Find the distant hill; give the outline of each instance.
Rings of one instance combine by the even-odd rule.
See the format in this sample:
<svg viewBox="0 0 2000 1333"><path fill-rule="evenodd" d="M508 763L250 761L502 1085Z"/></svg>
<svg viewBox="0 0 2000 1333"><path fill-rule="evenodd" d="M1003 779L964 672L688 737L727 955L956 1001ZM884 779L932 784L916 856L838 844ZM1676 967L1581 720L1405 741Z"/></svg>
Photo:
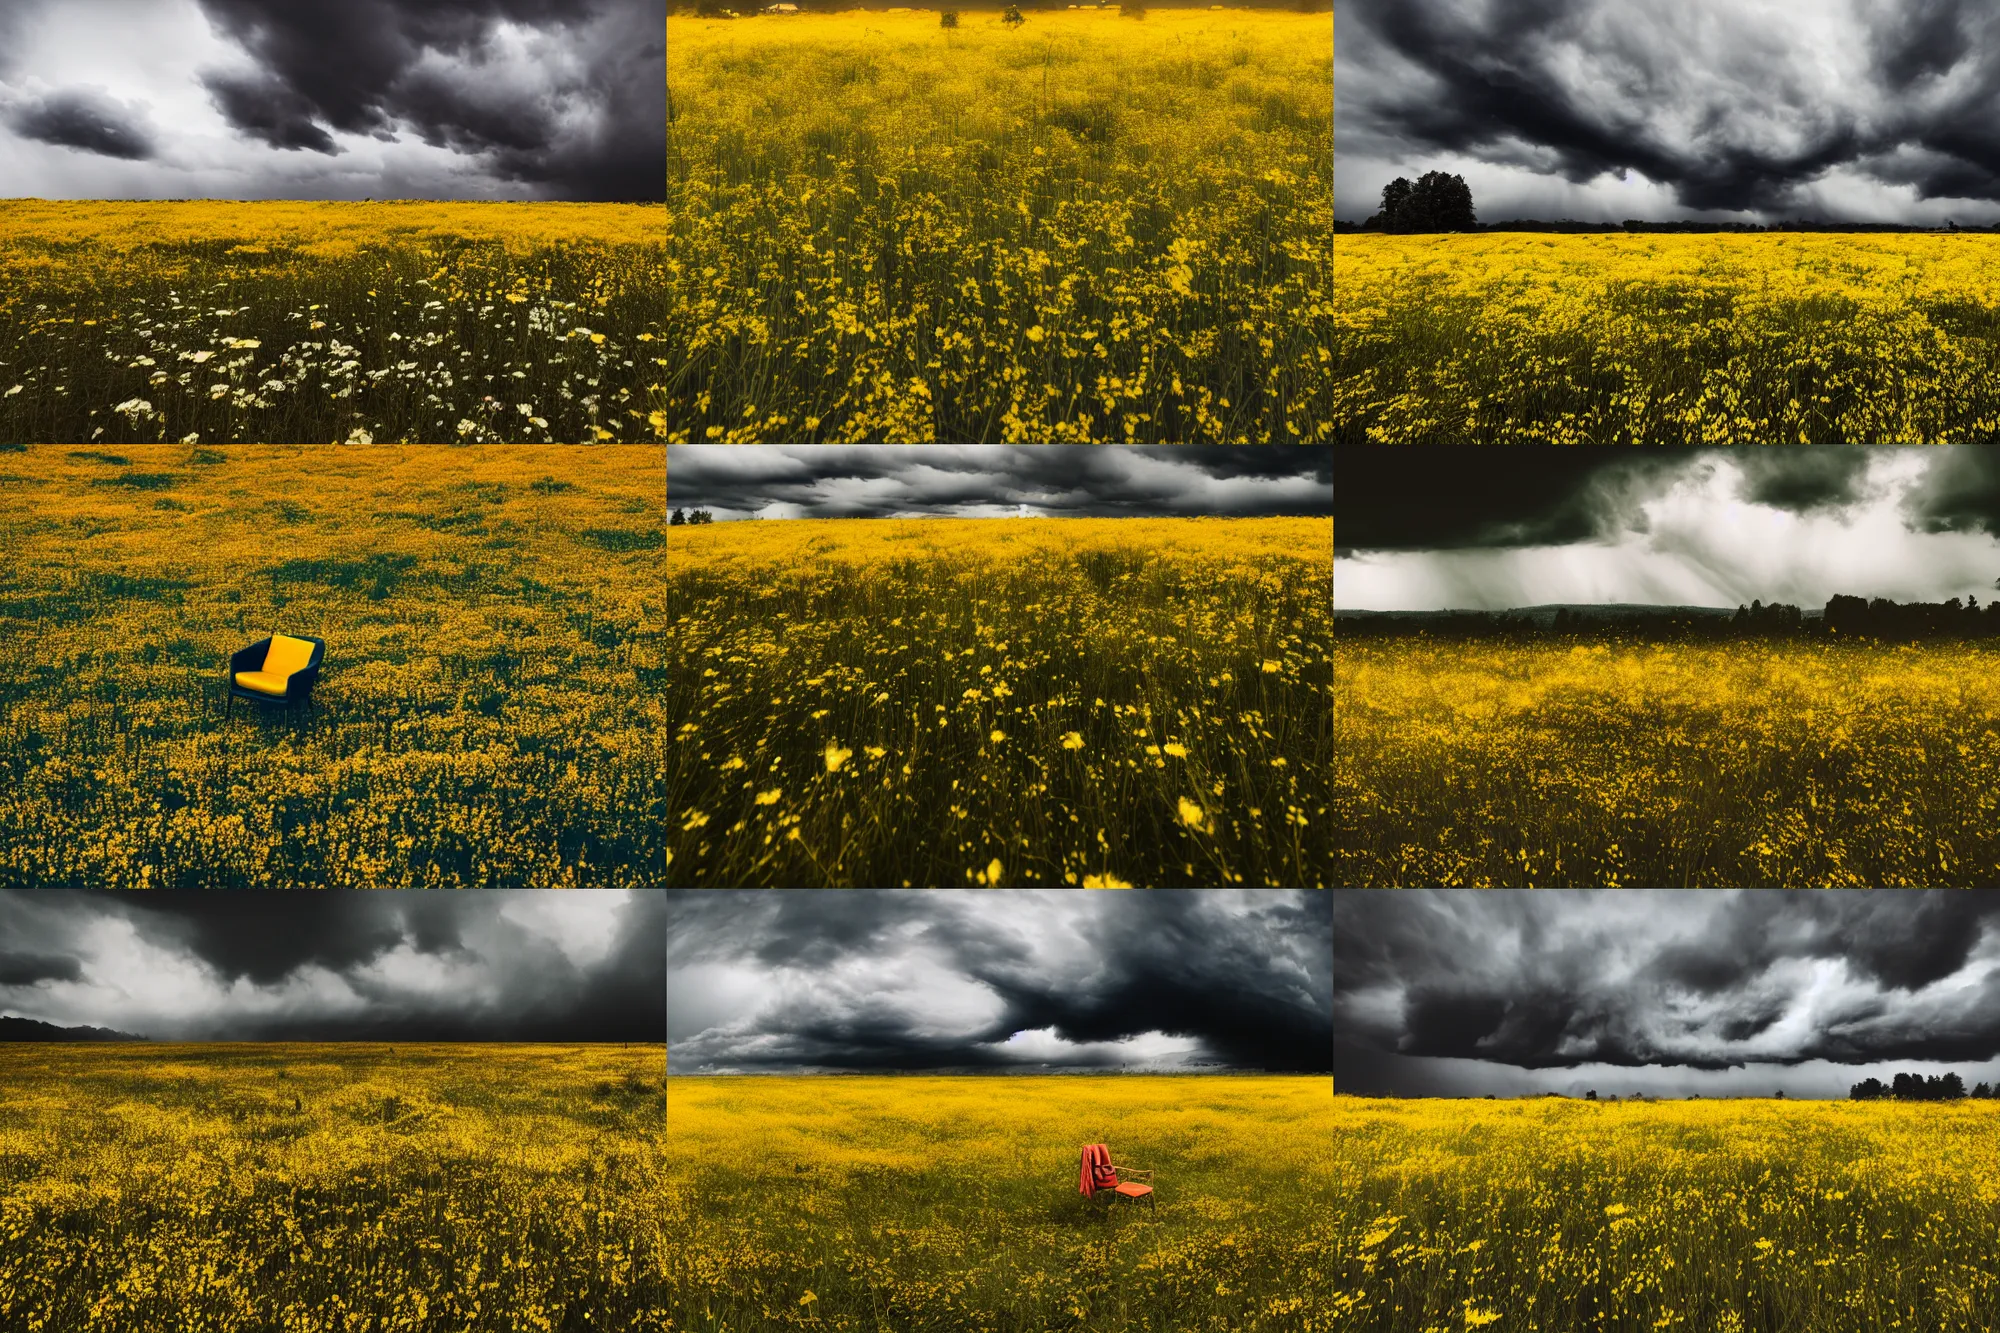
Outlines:
<svg viewBox="0 0 2000 1333"><path fill-rule="evenodd" d="M0 1016L0 1041L91 1042L136 1042L149 1039L109 1029L84 1026L66 1028L39 1021L10 1016Z"/></svg>

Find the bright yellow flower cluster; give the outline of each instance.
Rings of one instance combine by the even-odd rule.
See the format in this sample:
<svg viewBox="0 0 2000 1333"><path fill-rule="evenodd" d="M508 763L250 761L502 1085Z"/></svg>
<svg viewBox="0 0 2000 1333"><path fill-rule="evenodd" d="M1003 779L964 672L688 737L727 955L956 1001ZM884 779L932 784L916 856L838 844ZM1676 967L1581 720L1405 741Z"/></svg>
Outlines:
<svg viewBox="0 0 2000 1333"><path fill-rule="evenodd" d="M1483 1327L1541 1333L1594 1329L1673 1329L1716 1333L1874 1333L1889 1328L1984 1333L2000 1303L2000 1276L1988 1258L2000 1241L1992 1202L2000 1193L2000 1110L1991 1102L1935 1104L1777 1101L1365 1100L1341 1097L1334 1115L1337 1239L1330 1284L1337 1327L1415 1333Z"/></svg>
<svg viewBox="0 0 2000 1333"><path fill-rule="evenodd" d="M933 13L848 13L740 21L669 17L668 358L688 368L667 385L671 441L1099 441L1307 443L1329 439L1333 300L1331 20L1326 14L1157 10L1138 23L1108 11L1038 12L1017 32L989 9L944 30Z"/></svg>
<svg viewBox="0 0 2000 1333"><path fill-rule="evenodd" d="M2000 429L2000 238L1982 235L1501 235L1342 236L1335 247L1341 306L1335 329L1337 439L1342 442L1759 443L1787 442L1934 443L1990 440Z"/></svg>
<svg viewBox="0 0 2000 1333"><path fill-rule="evenodd" d="M659 1048L411 1045L102 1046L8 1044L0 1056L0 1328L145 1333L161 1329L462 1330L466 1333L670 1327L668 1270L680 1240L665 1216L670 1193L661 1145L662 1079Z"/></svg>
<svg viewBox="0 0 2000 1333"><path fill-rule="evenodd" d="M0 452L0 541L9 561L0 607L0 761L0 883L105 887L547 885L658 882L664 731L647 683L661 663L661 462L659 446L140 446L122 453L42 447ZM304 717L260 716L240 700L225 721L224 664L229 654L277 630L326 639L326 668Z"/></svg>
<svg viewBox="0 0 2000 1333"><path fill-rule="evenodd" d="M1332 764L1331 525L1327 519L798 520L669 527L667 593L676 643L663 691L669 730L669 882L730 885L1074 885L1090 879L1158 885L1330 885L1327 775Z"/></svg>
<svg viewBox="0 0 2000 1333"><path fill-rule="evenodd" d="M1720 645L1460 644L1343 641L1337 653L1335 814L1339 884L1358 886L1958 886L1986 884L2000 858L2000 652L1974 645L1892 646L1769 643Z"/></svg>
<svg viewBox="0 0 2000 1333"><path fill-rule="evenodd" d="M668 1079L670 1226L686 1243L668 1301L671 1328L874 1330L886 1311L899 1327L994 1333L1017 1329L1166 1328L1236 1333L1333 1333L1327 1277L1339 1217L1327 1078L1131 1076ZM1107 1220L1078 1191L1080 1147L1106 1141L1116 1163L1154 1171L1158 1209L1124 1208Z"/></svg>
<svg viewBox="0 0 2000 1333"><path fill-rule="evenodd" d="M0 200L0 440L24 442L275 442L655 440L665 436L660 294L664 286L664 208L630 205L377 203L59 203Z"/></svg>

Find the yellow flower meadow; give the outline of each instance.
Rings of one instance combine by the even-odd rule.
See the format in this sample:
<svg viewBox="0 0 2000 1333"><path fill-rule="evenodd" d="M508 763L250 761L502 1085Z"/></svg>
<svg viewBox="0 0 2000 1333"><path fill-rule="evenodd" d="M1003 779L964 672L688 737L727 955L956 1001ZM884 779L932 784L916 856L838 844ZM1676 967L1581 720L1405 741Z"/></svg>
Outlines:
<svg viewBox="0 0 2000 1333"><path fill-rule="evenodd" d="M1140 23L1107 11L1038 11L1016 32L994 11L970 11L950 30L931 11L814 13L753 22L669 16L666 310L670 441L1323 443L1333 433L1332 21L1329 13L1155 9Z"/></svg>
<svg viewBox="0 0 2000 1333"><path fill-rule="evenodd" d="M663 439L667 358L659 294L668 284L666 211L658 206L502 203L66 202L0 199L0 441L123 444L146 442L584 442Z"/></svg>
<svg viewBox="0 0 2000 1333"><path fill-rule="evenodd" d="M1776 1333L1875 1333L1893 1327L1985 1333L2000 1297L2000 1277L1985 1257L2000 1247L2000 1225L1990 1205L2000 1182L2000 1105L1788 1100L1380 1100L1337 1096L1332 1133L1334 1256L1328 1275L1336 1328L1405 1333L1472 1327L1563 1333L1584 1329L1772 1330Z"/></svg>
<svg viewBox="0 0 2000 1333"><path fill-rule="evenodd" d="M662 1068L659 1047L274 1043L210 1046L0 1044L0 1157L9 1165L0 1204L0 1326L11 1331L88 1329L95 1333L154 1333L167 1329L450 1329L457 1333L672 1327L686 1262L683 1188L664 1157Z"/></svg>
<svg viewBox="0 0 2000 1333"><path fill-rule="evenodd" d="M669 1078L670 1233L681 1243L664 1327L765 1333L804 1328L967 1330L1166 1329L1243 1333L1334 1333L1340 1324L1327 1279L1341 1222L1330 1138L1332 1101L1326 1077L1132 1076ZM1077 1192L1080 1145L1108 1140L1116 1160L1155 1170L1158 1209L1122 1208L1110 1216ZM817 1245L840 1260L819 1262Z"/></svg>
<svg viewBox="0 0 2000 1333"><path fill-rule="evenodd" d="M1341 740L1333 759L1340 884L1356 886L1622 886L1944 887L1989 885L2000 859L2000 826L1989 816L2000 778L2000 652L1981 644L1748 643L1721 645L1439 643L1415 639L1340 644L1333 709Z"/></svg>
<svg viewBox="0 0 2000 1333"><path fill-rule="evenodd" d="M664 689L668 733L687 739L669 747L665 788L713 817L696 830L670 824L672 885L941 886L1001 882L1060 887L1103 876L1147 886L1330 885L1327 773L1332 769L1331 523L1325 519L941 519L751 522L669 527L665 582L677 649Z"/></svg>
<svg viewBox="0 0 2000 1333"><path fill-rule="evenodd" d="M2000 347L1994 336L2000 301L2000 237L1989 235L1543 235L1496 233L1446 236L1347 235L1334 246L1341 305L1333 340L1337 442L1641 444L1985 442L2000 434Z"/></svg>
<svg viewBox="0 0 2000 1333"><path fill-rule="evenodd" d="M682 799L662 779L670 737L651 686L664 656L665 604L656 569L662 534L659 446L152 446L115 452L43 446L0 451L0 548L8 553L0 607L0 814L0 884L105 887L540 887L656 884L668 838L698 833L721 806ZM290 714L224 698L226 658L276 630L324 638L326 661L308 708Z"/></svg>

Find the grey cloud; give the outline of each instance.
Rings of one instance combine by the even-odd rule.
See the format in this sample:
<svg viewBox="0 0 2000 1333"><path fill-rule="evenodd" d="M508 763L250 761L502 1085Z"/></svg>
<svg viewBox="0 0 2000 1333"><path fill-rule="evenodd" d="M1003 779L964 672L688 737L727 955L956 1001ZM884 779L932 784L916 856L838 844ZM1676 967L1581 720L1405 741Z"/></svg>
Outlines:
<svg viewBox="0 0 2000 1333"><path fill-rule="evenodd" d="M722 965L757 980L732 1021L714 1022L672 1049L674 1060L697 1067L766 1070L1000 1068L1022 1063L1005 1046L1013 1034L1047 1032L1085 1049L1052 1061L1091 1066L1113 1059L1093 1047L1161 1034L1198 1041L1204 1060L1246 1069L1317 1071L1331 1067L1329 907L1326 894L1270 891L1082 894L1062 891L809 892L674 893L669 925L669 975ZM925 977L940 998L919 1005L885 1003L870 980Z"/></svg>
<svg viewBox="0 0 2000 1333"><path fill-rule="evenodd" d="M1917 197L2000 200L2000 135L1989 112L2000 83L2000 13L1980 0L1838 0L1784 11L1712 0L1667 7L1622 0L1337 0L1342 47L1336 84L1346 151L1387 161L1443 153L1530 169L1576 185L1630 170L1669 187L1684 209L1778 216L1801 205L1805 189L1831 172L1845 172L1887 186L1912 186ZM1845 66L1822 57L1826 50L1854 54Z"/></svg>
<svg viewBox="0 0 2000 1333"><path fill-rule="evenodd" d="M1342 1046L1384 1068L1388 1056L1480 1062L1523 1070L1665 1066L1707 1070L1813 1062L1984 1061L2000 1057L2000 893L1900 891L1807 894L1772 891L1492 891L1341 892L1335 902L1336 1031Z"/></svg>
<svg viewBox="0 0 2000 1333"><path fill-rule="evenodd" d="M664 54L665 0L200 0L212 21L253 57L255 72L209 71L201 77L219 109L240 131L276 148L337 152L332 130L383 137L407 127L427 143L478 158L502 178L542 185L559 198L654 201L664 197L665 127ZM525 27L545 48L524 64L506 64L501 25Z"/></svg>
<svg viewBox="0 0 2000 1333"><path fill-rule="evenodd" d="M657 895L535 892L157 892L133 894L21 892L0 897L0 933L14 943L0 958L0 1008L68 1027L86 1019L160 1038L196 1040L661 1041L664 1036L664 903ZM181 989L151 1012L131 992L147 993L106 961L104 931L123 927L174 962ZM545 913L608 913L612 935L601 958L576 962L559 941L509 913L524 906ZM302 983L322 970L336 979L337 1002ZM433 969L456 979L443 990L422 980ZM383 968L390 957L413 961Z"/></svg>
<svg viewBox="0 0 2000 1333"><path fill-rule="evenodd" d="M1188 446L996 445L880 446L686 446L668 447L667 481L669 505L722 511L725 516L744 516L778 505L816 517L872 517L896 514L935 515L1028 505L1037 513L1061 516L1129 516L1323 514L1332 511L1332 450L1326 447L1254 448Z"/></svg>
<svg viewBox="0 0 2000 1333"><path fill-rule="evenodd" d="M144 160L156 155L156 144L143 107L111 97L97 88L72 88L19 102L9 111L9 125L22 138L117 159Z"/></svg>

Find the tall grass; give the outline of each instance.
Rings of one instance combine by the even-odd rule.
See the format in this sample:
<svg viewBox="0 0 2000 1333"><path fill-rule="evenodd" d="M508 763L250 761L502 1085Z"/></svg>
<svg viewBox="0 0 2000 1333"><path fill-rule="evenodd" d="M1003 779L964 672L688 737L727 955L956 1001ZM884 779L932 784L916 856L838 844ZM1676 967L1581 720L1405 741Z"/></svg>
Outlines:
<svg viewBox="0 0 2000 1333"><path fill-rule="evenodd" d="M1334 797L1337 876L1343 886L1985 886L2000 874L2000 654L1985 646L1762 643L1727 645L1437 643L1417 640L1341 644L1336 655Z"/></svg>
<svg viewBox="0 0 2000 1333"><path fill-rule="evenodd" d="M663 733L653 688L661 670L661 593L651 574L661 543L661 464L656 447L146 446L119 452L44 447L0 454L0 537L9 553L0 601L0 883L108 887L644 884L662 870ZM309 709L289 714L226 698L226 657L276 630L324 637L327 663Z"/></svg>
<svg viewBox="0 0 2000 1333"><path fill-rule="evenodd" d="M661 1150L663 1095L659 1048L268 1043L213 1046L0 1045L0 1327L142 1333L165 1329L286 1329L317 1333L364 1328L460 1333L660 1328L675 1234L664 1214L669 1192Z"/></svg>
<svg viewBox="0 0 2000 1333"><path fill-rule="evenodd" d="M795 1328L892 1328L913 1333L1007 1333L1028 1329L1114 1329L1126 1333L1327 1333L1329 1239L1340 1224L1331 1170L1330 1089L1326 1079L1156 1076L948 1078L668 1078L670 1223L685 1239L670 1279L669 1316L690 1333L756 1333ZM1116 1161L1154 1170L1158 1209L1110 1212L1077 1192L1080 1145L1106 1141Z"/></svg>
<svg viewBox="0 0 2000 1333"><path fill-rule="evenodd" d="M1338 1232L1330 1274L1335 1328L1356 1333L1424 1333L1442 1328L1549 1333L1681 1329L1720 1333L1870 1333L1895 1328L1977 1333L2000 1322L2000 1281L1989 1258L2000 1235L1991 1201L2000 1167L1992 1105L1781 1102L1378 1101L1340 1098L1333 1125L1336 1196L1329 1206Z"/></svg>
<svg viewBox="0 0 2000 1333"><path fill-rule="evenodd" d="M661 439L663 231L661 210L625 206L174 204L55 205L0 202L0 440L23 442L595 441Z"/></svg>
<svg viewBox="0 0 2000 1333"><path fill-rule="evenodd" d="M1332 23L1325 14L1159 12L1140 25L1109 12L1037 13L1016 32L985 11L945 30L930 13L814 15L744 21L669 18L669 229L667 414L670 440L1323 442L1330 435Z"/></svg>
<svg viewBox="0 0 2000 1333"><path fill-rule="evenodd" d="M1330 596L1331 527L1325 519L942 519L745 523L669 528L667 589L674 644L663 690L668 728L669 881L676 884L922 886L1061 884L1329 886L1331 862L1326 777L1332 763Z"/></svg>

